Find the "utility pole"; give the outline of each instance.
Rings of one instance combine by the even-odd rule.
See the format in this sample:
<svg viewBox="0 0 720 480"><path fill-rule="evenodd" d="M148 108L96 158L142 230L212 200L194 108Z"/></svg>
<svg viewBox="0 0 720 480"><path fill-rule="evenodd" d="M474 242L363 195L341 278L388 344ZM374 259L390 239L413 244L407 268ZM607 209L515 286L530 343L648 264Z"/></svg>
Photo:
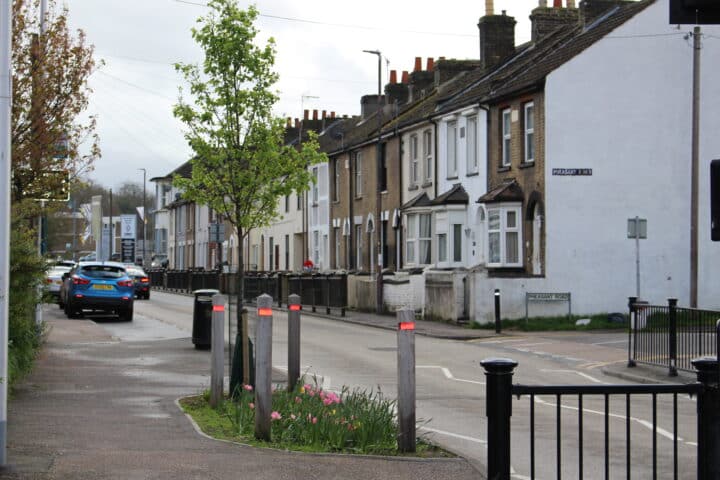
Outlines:
<svg viewBox="0 0 720 480"><path fill-rule="evenodd" d="M699 176L699 127L700 105L700 75L701 31L700 26L695 26L692 33L693 41L693 66L692 89L692 123L691 172L691 217L690 240L690 307L697 308L698 302L698 236Z"/></svg>
<svg viewBox="0 0 720 480"><path fill-rule="evenodd" d="M142 216L143 226L143 236L142 259L142 267L145 268L146 258L146 233L147 219L146 196L146 168L140 168L137 170L142 170L143 174L143 212Z"/></svg>
<svg viewBox="0 0 720 480"><path fill-rule="evenodd" d="M375 274L376 280L376 313L381 315L383 308L383 285L382 270L383 266L382 237L382 210L381 205L382 195L381 190L382 168L382 157L381 130L382 122L381 117L383 105L381 91L382 53L378 50L362 50L366 53L375 54L378 58L378 79L377 108L376 114L377 118L377 134L376 157L376 211L375 226L377 265ZM376 259L370 258L371 263Z"/></svg>
<svg viewBox="0 0 720 480"><path fill-rule="evenodd" d="M0 60L0 467L7 466L7 414L8 358L9 275L11 203L10 191L11 187L11 106L12 102L11 87L11 32L12 2L3 0L0 4Z"/></svg>
<svg viewBox="0 0 720 480"><path fill-rule="evenodd" d="M114 248L113 241L114 233L113 214L112 189L109 189L109 206L110 210L109 215L109 252L108 260L112 260L112 255L114 252Z"/></svg>

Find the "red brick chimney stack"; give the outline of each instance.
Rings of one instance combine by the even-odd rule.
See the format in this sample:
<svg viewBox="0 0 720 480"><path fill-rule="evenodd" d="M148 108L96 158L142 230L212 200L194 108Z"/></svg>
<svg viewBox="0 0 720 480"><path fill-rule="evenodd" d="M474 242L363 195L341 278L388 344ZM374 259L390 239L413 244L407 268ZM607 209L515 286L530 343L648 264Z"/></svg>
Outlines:
<svg viewBox="0 0 720 480"><path fill-rule="evenodd" d="M389 83L392 84L396 84L397 82L397 71L395 70L391 70L390 73L390 79Z"/></svg>
<svg viewBox="0 0 720 480"><path fill-rule="evenodd" d="M553 8L562 8L562 0L553 0Z"/></svg>
<svg viewBox="0 0 720 480"><path fill-rule="evenodd" d="M422 58L420 57L415 57L415 62L413 72L421 71L422 69Z"/></svg>
<svg viewBox="0 0 720 480"><path fill-rule="evenodd" d="M409 73L408 71L404 71L402 72L401 83L406 84L410 83L409 82Z"/></svg>
<svg viewBox="0 0 720 480"><path fill-rule="evenodd" d="M321 117L323 120L326 119L327 114L326 110L322 110L322 117Z"/></svg>
<svg viewBox="0 0 720 480"><path fill-rule="evenodd" d="M434 68L434 60L432 57L428 57L427 59L426 68L427 71L432 71Z"/></svg>
<svg viewBox="0 0 720 480"><path fill-rule="evenodd" d="M493 0L485 0L485 11L487 16L490 16L494 14L494 9Z"/></svg>
<svg viewBox="0 0 720 480"><path fill-rule="evenodd" d="M330 118L333 119L336 117L336 113L335 111L331 111L330 114Z"/></svg>
<svg viewBox="0 0 720 480"><path fill-rule="evenodd" d="M309 120L309 109L304 109L304 115L303 119L305 120Z"/></svg>

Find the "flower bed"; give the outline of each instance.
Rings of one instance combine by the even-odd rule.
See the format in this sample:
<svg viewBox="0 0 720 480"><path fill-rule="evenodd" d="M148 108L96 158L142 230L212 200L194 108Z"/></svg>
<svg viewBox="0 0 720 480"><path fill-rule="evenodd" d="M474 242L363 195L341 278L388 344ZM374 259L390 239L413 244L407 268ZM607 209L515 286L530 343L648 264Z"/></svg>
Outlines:
<svg viewBox="0 0 720 480"><path fill-rule="evenodd" d="M254 444L294 450L390 455L398 455L397 444L398 431L395 410L395 401L385 399L380 391L352 390L344 387L340 393L324 390L316 384L312 385L307 383L290 392L285 389L275 389L272 396L271 431L271 444L254 440L255 417L254 392L249 385L243 386L234 399L228 399L216 411L207 406L207 396L184 399L181 403L186 412L192 415L205 432L213 436ZM421 440L418 444L418 456L453 456Z"/></svg>

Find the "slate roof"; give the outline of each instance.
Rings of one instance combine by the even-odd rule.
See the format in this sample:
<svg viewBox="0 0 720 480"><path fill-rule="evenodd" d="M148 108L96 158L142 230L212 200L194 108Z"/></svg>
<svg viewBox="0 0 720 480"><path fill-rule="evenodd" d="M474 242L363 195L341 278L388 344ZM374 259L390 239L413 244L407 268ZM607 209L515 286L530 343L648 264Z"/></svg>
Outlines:
<svg viewBox="0 0 720 480"><path fill-rule="evenodd" d="M431 202L426 192L422 192L404 204L401 208L403 210L415 207L423 207L430 206Z"/></svg>
<svg viewBox="0 0 720 480"><path fill-rule="evenodd" d="M476 203L490 203L511 202L522 201L524 197L522 190L515 178L510 181L506 181L497 186L494 187L478 199Z"/></svg>
<svg viewBox="0 0 720 480"><path fill-rule="evenodd" d="M570 60L601 39L656 1L657 0L640 0L642 1L620 3L612 7L598 18L586 25L577 24L561 26L535 43L527 44L501 66L481 79L473 86L457 93L453 98L449 98L441 107L441 111L451 111L468 104L496 101L526 89L531 89L543 85L547 75Z"/></svg>
<svg viewBox="0 0 720 480"><path fill-rule="evenodd" d="M449 190L431 201L431 205L435 206L456 204L457 205L467 205L469 202L469 197L461 183L457 183Z"/></svg>

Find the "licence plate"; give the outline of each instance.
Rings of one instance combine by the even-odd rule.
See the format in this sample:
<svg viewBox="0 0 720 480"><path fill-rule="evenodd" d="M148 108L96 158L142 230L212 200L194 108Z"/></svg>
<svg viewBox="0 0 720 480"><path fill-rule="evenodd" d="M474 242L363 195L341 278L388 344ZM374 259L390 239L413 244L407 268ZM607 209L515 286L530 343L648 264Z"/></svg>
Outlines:
<svg viewBox="0 0 720 480"><path fill-rule="evenodd" d="M113 286L112 285L102 284L94 284L92 287L93 289L98 290L113 290Z"/></svg>

